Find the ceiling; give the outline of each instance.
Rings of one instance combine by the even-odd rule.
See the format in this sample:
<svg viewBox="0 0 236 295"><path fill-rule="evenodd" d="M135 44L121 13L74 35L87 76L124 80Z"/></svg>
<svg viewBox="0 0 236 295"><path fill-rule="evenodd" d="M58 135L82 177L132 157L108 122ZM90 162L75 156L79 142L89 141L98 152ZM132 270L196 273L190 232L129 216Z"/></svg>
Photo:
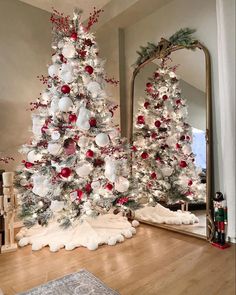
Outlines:
<svg viewBox="0 0 236 295"><path fill-rule="evenodd" d="M71 15L74 8L77 7L83 10L83 15L82 19L87 19L89 15L89 14L93 9L94 6L98 9L102 8L106 4L111 1L109 0L20 0L20 1L31 5L49 12L52 12L52 7L66 14L66 15L70 14Z"/></svg>

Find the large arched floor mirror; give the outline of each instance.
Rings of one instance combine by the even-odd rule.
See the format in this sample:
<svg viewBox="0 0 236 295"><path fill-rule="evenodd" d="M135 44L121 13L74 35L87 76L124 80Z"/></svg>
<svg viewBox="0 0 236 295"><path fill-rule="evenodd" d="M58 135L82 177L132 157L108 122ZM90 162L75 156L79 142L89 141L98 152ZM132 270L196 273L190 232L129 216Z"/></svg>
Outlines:
<svg viewBox="0 0 236 295"><path fill-rule="evenodd" d="M148 214L141 210L137 210L136 217L142 222L206 239L211 241L215 230L212 219L212 133L211 118L212 114L211 107L211 73L210 56L207 48L197 41L193 42L191 46L173 45L163 38L150 56L136 66L133 75L131 86L131 94L130 141L133 145L132 162L132 172L138 188L137 195L143 207L148 208ZM188 214L192 213L197 218L190 222L179 222L165 216L169 214L171 217L172 212ZM165 219L160 216L163 212Z"/></svg>

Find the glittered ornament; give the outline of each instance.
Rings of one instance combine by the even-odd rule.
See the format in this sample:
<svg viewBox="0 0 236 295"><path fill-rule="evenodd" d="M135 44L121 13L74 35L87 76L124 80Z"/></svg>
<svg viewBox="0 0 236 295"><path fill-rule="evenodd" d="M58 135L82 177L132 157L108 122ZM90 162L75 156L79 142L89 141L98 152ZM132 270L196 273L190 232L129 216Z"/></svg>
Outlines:
<svg viewBox="0 0 236 295"><path fill-rule="evenodd" d="M183 160L179 162L179 166L182 168L186 168L187 166L187 165L186 161Z"/></svg>
<svg viewBox="0 0 236 295"><path fill-rule="evenodd" d="M92 119L91 117L89 121L90 127L96 127L96 125L97 123L95 118L93 116Z"/></svg>
<svg viewBox="0 0 236 295"><path fill-rule="evenodd" d="M141 115L137 117L137 124L145 124L145 120L144 116Z"/></svg>
<svg viewBox="0 0 236 295"><path fill-rule="evenodd" d="M69 113L68 119L70 123L75 123L77 119L77 118L76 114L72 114L74 113L70 114Z"/></svg>
<svg viewBox="0 0 236 295"><path fill-rule="evenodd" d="M27 158L29 162L33 163L39 161L43 160L42 159L42 157L43 155L39 153L34 151L33 149L32 151L31 151L27 154Z"/></svg>
<svg viewBox="0 0 236 295"><path fill-rule="evenodd" d="M71 89L70 88L68 85L63 85L61 88L61 92L65 94L69 94Z"/></svg>
<svg viewBox="0 0 236 295"><path fill-rule="evenodd" d="M61 144L57 143L50 143L49 142L48 147L47 149L50 154L56 156L60 154L62 150L61 151L61 147L62 149Z"/></svg>
<svg viewBox="0 0 236 295"><path fill-rule="evenodd" d="M161 125L161 122L158 120L156 120L154 124L158 129Z"/></svg>
<svg viewBox="0 0 236 295"><path fill-rule="evenodd" d="M141 158L144 159L148 159L149 158L149 154L147 152L143 152L141 155Z"/></svg>
<svg viewBox="0 0 236 295"><path fill-rule="evenodd" d="M89 158L93 158L94 157L94 153L90 148L86 153L86 157Z"/></svg>
<svg viewBox="0 0 236 295"><path fill-rule="evenodd" d="M72 172L70 168L66 167L64 168L62 168L61 173L60 173L62 177L67 178L71 175Z"/></svg>
<svg viewBox="0 0 236 295"><path fill-rule="evenodd" d="M86 68L84 68L86 72L90 75L92 75L94 70L92 66L88 65L86 66L84 67Z"/></svg>
<svg viewBox="0 0 236 295"><path fill-rule="evenodd" d="M69 138L65 140L64 143L64 148L66 155L71 155L75 154L76 150L76 144L72 138Z"/></svg>

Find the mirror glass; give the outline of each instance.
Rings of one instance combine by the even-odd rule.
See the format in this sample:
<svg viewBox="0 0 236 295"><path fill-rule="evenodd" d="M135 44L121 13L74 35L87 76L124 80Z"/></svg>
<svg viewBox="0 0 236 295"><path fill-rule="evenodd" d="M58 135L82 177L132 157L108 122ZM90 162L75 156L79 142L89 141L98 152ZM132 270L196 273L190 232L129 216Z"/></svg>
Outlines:
<svg viewBox="0 0 236 295"><path fill-rule="evenodd" d="M137 213L137 217L142 221L175 230L204 237L206 236L206 142L205 138L206 122L206 104L205 81L206 77L204 53L198 49L194 50L182 49L174 52L165 61L157 59L145 65L136 76L134 87L133 144L133 167L132 171L138 188L138 197L143 206Z"/></svg>

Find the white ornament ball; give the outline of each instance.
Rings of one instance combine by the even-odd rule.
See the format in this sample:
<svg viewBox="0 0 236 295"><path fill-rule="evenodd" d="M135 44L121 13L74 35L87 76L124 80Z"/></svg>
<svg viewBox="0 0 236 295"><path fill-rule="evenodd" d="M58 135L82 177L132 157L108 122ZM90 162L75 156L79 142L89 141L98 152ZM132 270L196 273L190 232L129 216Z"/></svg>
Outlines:
<svg viewBox="0 0 236 295"><path fill-rule="evenodd" d="M92 165L89 162L85 161L80 165L80 166L76 168L76 172L79 177L87 177L93 169Z"/></svg>
<svg viewBox="0 0 236 295"><path fill-rule="evenodd" d="M138 227L139 225L139 221L135 220L132 221L132 226L134 227Z"/></svg>
<svg viewBox="0 0 236 295"><path fill-rule="evenodd" d="M54 140L58 140L60 137L61 136L59 131L56 130L52 132L51 135L51 139Z"/></svg>
<svg viewBox="0 0 236 295"><path fill-rule="evenodd" d="M63 96L59 101L59 102L58 106L60 111L64 112L68 112L70 108L71 108L73 104L71 99L69 97L65 96Z"/></svg>
<svg viewBox="0 0 236 295"><path fill-rule="evenodd" d="M48 144L48 148L47 148L49 153L55 156L59 154L60 154L60 153L62 150L62 148L60 144L56 143L50 143Z"/></svg>
<svg viewBox="0 0 236 295"><path fill-rule="evenodd" d="M184 145L182 148L183 153L187 155L190 154L191 154L192 150L191 151L191 146L189 145Z"/></svg>
<svg viewBox="0 0 236 295"><path fill-rule="evenodd" d="M44 203L41 201L38 202L38 207L41 208L44 206Z"/></svg>
<svg viewBox="0 0 236 295"><path fill-rule="evenodd" d="M94 81L91 81L93 82L89 82L87 85L87 88L90 93L91 93L93 98L96 98L99 94L101 90L101 87L99 83Z"/></svg>
<svg viewBox="0 0 236 295"><path fill-rule="evenodd" d="M161 169L162 174L164 177L168 177L173 173L173 169L169 167L165 167Z"/></svg>
<svg viewBox="0 0 236 295"><path fill-rule="evenodd" d="M60 73L59 71L59 76L65 83L69 83L73 82L75 78L73 74L73 69L71 65L69 64L63 64Z"/></svg>
<svg viewBox="0 0 236 295"><path fill-rule="evenodd" d="M99 133L96 137L95 140L96 144L100 147L104 147L109 144L109 138L107 134L103 133Z"/></svg>
<svg viewBox="0 0 236 295"><path fill-rule="evenodd" d="M89 140L86 136L81 136L78 141L78 142L79 147L84 147L88 146Z"/></svg>
<svg viewBox="0 0 236 295"><path fill-rule="evenodd" d="M122 193L127 191L129 187L129 180L122 176L121 175L115 183L115 190L117 190L117 191Z"/></svg>
<svg viewBox="0 0 236 295"><path fill-rule="evenodd" d="M63 46L62 53L65 58L73 58L75 56L76 50L74 46L75 45L70 44L66 44Z"/></svg>
<svg viewBox="0 0 236 295"><path fill-rule="evenodd" d="M58 64L53 64L49 66L48 69L48 73L50 77L53 77L58 76L60 67Z"/></svg>
<svg viewBox="0 0 236 295"><path fill-rule="evenodd" d="M33 163L37 161L41 161L42 157L42 154L38 153L37 153L33 150L29 152L27 156L27 158L29 162Z"/></svg>

